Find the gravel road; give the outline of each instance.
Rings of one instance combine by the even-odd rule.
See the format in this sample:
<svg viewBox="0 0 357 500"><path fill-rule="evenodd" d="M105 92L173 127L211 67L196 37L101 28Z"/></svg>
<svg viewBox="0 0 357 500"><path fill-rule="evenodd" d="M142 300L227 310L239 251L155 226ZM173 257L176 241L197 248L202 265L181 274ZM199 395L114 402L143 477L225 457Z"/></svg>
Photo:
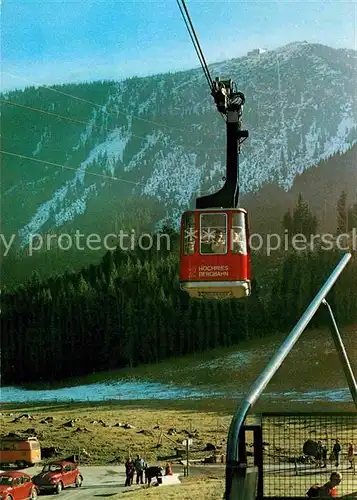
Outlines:
<svg viewBox="0 0 357 500"><path fill-rule="evenodd" d="M140 487L135 485L132 488L124 487L125 481L125 466L80 466L79 468L83 477L83 486L80 488L71 487L62 491L59 496L64 500L84 500L95 497L100 498L111 497L121 492ZM174 475L163 477L163 484L167 485L172 484L179 484L178 474L174 472ZM41 471L42 467L33 467L22 470L31 476ZM44 498L49 495L43 493L40 498Z"/></svg>

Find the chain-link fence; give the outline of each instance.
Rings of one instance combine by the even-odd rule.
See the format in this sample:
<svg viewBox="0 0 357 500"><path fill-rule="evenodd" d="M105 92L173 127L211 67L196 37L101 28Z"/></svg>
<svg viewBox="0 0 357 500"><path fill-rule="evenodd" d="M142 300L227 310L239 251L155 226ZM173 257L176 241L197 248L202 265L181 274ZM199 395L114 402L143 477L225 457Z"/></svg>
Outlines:
<svg viewBox="0 0 357 500"><path fill-rule="evenodd" d="M264 414L262 418L263 460L263 498L276 497L286 498L291 497L324 497L357 498L357 414L328 414Z"/></svg>

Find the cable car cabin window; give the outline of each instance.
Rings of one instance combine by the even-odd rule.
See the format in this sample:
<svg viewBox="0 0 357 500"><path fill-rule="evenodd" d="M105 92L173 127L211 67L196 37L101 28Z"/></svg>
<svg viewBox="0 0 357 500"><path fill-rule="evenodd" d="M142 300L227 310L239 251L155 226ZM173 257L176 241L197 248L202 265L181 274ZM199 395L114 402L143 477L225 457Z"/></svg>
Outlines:
<svg viewBox="0 0 357 500"><path fill-rule="evenodd" d="M232 216L231 244L231 252L237 254L242 254L247 255L247 241L246 224L245 213L233 213Z"/></svg>
<svg viewBox="0 0 357 500"><path fill-rule="evenodd" d="M216 214L201 214L200 219L200 254L227 254L227 215L224 213Z"/></svg>
<svg viewBox="0 0 357 500"><path fill-rule="evenodd" d="M191 214L185 214L183 223L184 235L184 240L183 247L184 255L191 255L195 253L196 233L197 233L196 228L195 216L192 212Z"/></svg>

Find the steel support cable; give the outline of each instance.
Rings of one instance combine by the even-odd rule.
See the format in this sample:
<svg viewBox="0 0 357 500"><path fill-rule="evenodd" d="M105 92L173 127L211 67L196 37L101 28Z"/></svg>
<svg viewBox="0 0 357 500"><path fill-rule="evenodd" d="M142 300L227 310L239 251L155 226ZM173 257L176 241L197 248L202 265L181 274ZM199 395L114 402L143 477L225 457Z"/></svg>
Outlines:
<svg viewBox="0 0 357 500"><path fill-rule="evenodd" d="M86 125L89 123L72 118L62 115L55 113L50 112L29 106L19 104L8 100L4 100L0 99L0 103L11 105L40 113L51 116L69 121L75 123ZM140 136L136 134L130 133L130 136L140 139L147 140L147 136ZM221 148L210 148L198 147L198 149L206 150L217 150Z"/></svg>
<svg viewBox="0 0 357 500"><path fill-rule="evenodd" d="M193 33L191 32L181 6L178 0L176 0L185 23L192 42L211 91L213 90L213 83L202 51L192 23L186 6L184 0L181 0ZM106 106L94 102L57 89L52 88L46 85L42 85L17 75L12 75L11 73L5 72L8 76L21 79L27 81L40 87L77 100L105 110L106 114L112 114L107 111ZM187 133L187 130L175 127L162 123L157 122L153 120L149 120L141 117L126 113L116 110L117 114L119 114L148 123ZM78 120L66 118L74 122Z"/></svg>
<svg viewBox="0 0 357 500"><path fill-rule="evenodd" d="M23 105L6 100L0 99L0 103L14 106L34 111L44 114L52 116L69 121L75 123L77 123L87 125L87 122L86 122L72 118L62 115L55 113L50 112L29 106Z"/></svg>
<svg viewBox="0 0 357 500"><path fill-rule="evenodd" d="M109 115L119 114L136 120L140 120L147 123L175 130L182 132L187 132L187 130L175 127L162 123L157 122L153 120L146 119L139 116L134 115L117 110L114 113L113 111L109 112L106 108L106 105L102 105L97 103L74 95L66 92L64 92L46 85L41 85L31 80L6 72L2 73L14 78L18 78L38 86L39 88L43 88L56 93L69 97L78 101L83 102L102 109L104 111Z"/></svg>
<svg viewBox="0 0 357 500"><path fill-rule="evenodd" d="M198 40L186 6L183 0L181 0L184 9L187 17L187 20L181 6L179 0L176 0L190 37L203 71L208 83L211 92L212 94L213 88L213 82L208 69L205 59Z"/></svg>
<svg viewBox="0 0 357 500"><path fill-rule="evenodd" d="M213 90L213 82L211 77L209 71L204 55L200 46L200 44L194 28L191 19L187 8L185 2L185 0L181 0L183 5L189 22L194 36L200 53L206 70L209 79L210 85L211 90Z"/></svg>
<svg viewBox="0 0 357 500"><path fill-rule="evenodd" d="M41 85L33 81L29 80L25 78L20 78L23 80L38 86L39 88L43 88L59 94L61 94L79 101L90 104L93 106L101 108L109 115L121 114L127 117L132 118L143 121L148 123L178 131L187 133L187 130L182 129L174 127L161 123L155 121L149 120L129 114L118 111L114 112L114 111L109 112L109 111L105 109L105 105L101 105L92 101L87 100L77 96L67 93L58 90L47 86ZM1 102L23 108L28 109L67 120L74 123L87 124L87 123L76 119L53 113L28 106L18 104L8 100L1 100ZM131 133L131 136L142 139L146 139L146 137ZM10 76L18 78L17 76L9 73L4 73ZM219 149L221 148L209 148L209 150ZM201 149L208 150L207 148L199 148Z"/></svg>
<svg viewBox="0 0 357 500"><path fill-rule="evenodd" d="M0 150L0 154L9 155L7 156L17 157L21 159L33 161L39 163L48 165L63 169L67 169L77 172L80 170L78 168L72 167L66 165L55 163L50 161L42 160L24 155L2 150ZM84 174L92 175L106 179L113 180L130 184L137 185L143 184L141 183L128 180L108 175L98 173L86 170Z"/></svg>
<svg viewBox="0 0 357 500"><path fill-rule="evenodd" d="M79 172L79 167L77 168L69 166L46 160L43 160L12 152L3 150L0 150L0 154L19 158L23 160L27 160L42 164L48 165L59 168L64 169L71 170L75 172ZM145 182L137 182L113 176L98 173L93 171L85 170L85 174L91 175L105 179L115 181L122 182L134 185L140 185L145 186ZM185 153L186 158L187 157L187 153ZM195 192L199 192L198 190Z"/></svg>
<svg viewBox="0 0 357 500"><path fill-rule="evenodd" d="M76 119L55 113L49 112L41 109L23 105L6 100L1 100L0 98L0 103L3 103L11 105L29 110L48 115L69 121L75 123L81 124L88 125L88 122L81 121ZM130 137L133 137L141 139L147 140L147 136L141 136L134 134L130 132ZM110 130L106 129L107 133Z"/></svg>
<svg viewBox="0 0 357 500"><path fill-rule="evenodd" d="M193 36L190 30L189 24L188 23L186 19L182 8L179 2L179 0L176 0L188 32L195 50L198 58L200 62L202 70L203 70L204 74L209 85L211 87L210 81L210 77L206 70L204 63L204 62L201 58L200 53L198 47L197 47Z"/></svg>

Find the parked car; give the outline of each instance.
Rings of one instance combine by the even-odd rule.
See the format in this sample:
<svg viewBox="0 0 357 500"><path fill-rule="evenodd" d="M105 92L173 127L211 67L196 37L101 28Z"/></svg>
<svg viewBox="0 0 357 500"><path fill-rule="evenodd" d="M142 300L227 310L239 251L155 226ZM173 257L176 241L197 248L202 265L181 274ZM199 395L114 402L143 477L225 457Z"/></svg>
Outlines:
<svg viewBox="0 0 357 500"><path fill-rule="evenodd" d="M8 436L0 439L0 465L7 465L14 464L21 469L35 464L41 461L41 450L39 440L35 437L29 437L25 439L12 437Z"/></svg>
<svg viewBox="0 0 357 500"><path fill-rule="evenodd" d="M0 499L3 500L28 500L26 499L36 500L38 496L38 491L31 478L29 475L23 472L15 471L9 471L0 473Z"/></svg>
<svg viewBox="0 0 357 500"><path fill-rule="evenodd" d="M83 478L78 468L78 464L77 464L61 460L63 461L54 461L45 465L40 473L32 477L32 479L39 491L55 491L58 495L65 487L74 486L78 487L82 486Z"/></svg>

